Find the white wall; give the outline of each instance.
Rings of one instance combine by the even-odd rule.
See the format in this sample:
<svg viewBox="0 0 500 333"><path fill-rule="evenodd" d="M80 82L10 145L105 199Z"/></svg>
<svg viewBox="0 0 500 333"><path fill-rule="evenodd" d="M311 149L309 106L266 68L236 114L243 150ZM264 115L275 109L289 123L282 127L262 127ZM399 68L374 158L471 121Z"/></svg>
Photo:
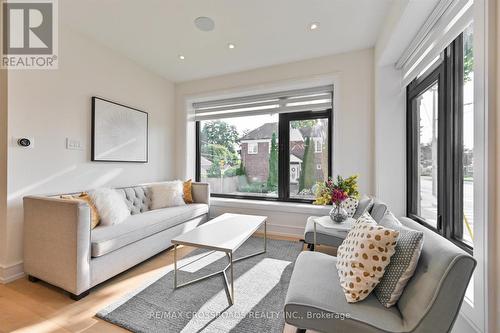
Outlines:
<svg viewBox="0 0 500 333"><path fill-rule="evenodd" d="M23 222L22 197L28 194L77 191L99 187L129 185L172 178L175 173L172 157L175 149L174 110L174 85L162 78L143 69L131 61L63 26L60 30L59 70L30 70L9 72L9 104L8 197L7 242L3 265L19 269L22 259L22 231ZM93 94L149 112L149 164L90 162L91 134L91 98ZM81 140L85 146L84 151L65 150L65 141L67 137ZM18 148L13 141L21 136L34 137L34 147L30 149Z"/></svg>
<svg viewBox="0 0 500 333"><path fill-rule="evenodd" d="M387 203L393 213L397 216L406 216L406 164L405 160L406 152L406 109L405 102L406 96L404 88L401 87L401 72L395 69L394 65L380 66L376 65L375 70L375 164L375 195L381 200Z"/></svg>
<svg viewBox="0 0 500 333"><path fill-rule="evenodd" d="M5 70L0 70L0 276L1 278L4 268L2 264L6 250L6 222L7 210L6 206L7 198L7 133L8 87L8 72ZM3 17L3 6L0 6L0 17ZM3 36L3 23L0 27L0 36Z"/></svg>
<svg viewBox="0 0 500 333"><path fill-rule="evenodd" d="M8 93L7 70L0 70L0 278L4 269L2 263L4 260L4 256L6 252L6 228L7 206L7 130L7 107L8 109L7 97ZM1 9L0 14L1 16Z"/></svg>

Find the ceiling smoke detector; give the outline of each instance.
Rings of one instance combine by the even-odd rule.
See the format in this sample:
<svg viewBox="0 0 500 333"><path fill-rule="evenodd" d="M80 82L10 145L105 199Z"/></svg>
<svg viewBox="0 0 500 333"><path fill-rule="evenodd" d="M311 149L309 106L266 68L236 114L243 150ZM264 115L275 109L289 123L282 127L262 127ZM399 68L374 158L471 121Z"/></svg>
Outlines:
<svg viewBox="0 0 500 333"><path fill-rule="evenodd" d="M215 24L214 20L208 17L199 17L194 20L195 27L196 26L199 30L207 32L214 30L215 26Z"/></svg>

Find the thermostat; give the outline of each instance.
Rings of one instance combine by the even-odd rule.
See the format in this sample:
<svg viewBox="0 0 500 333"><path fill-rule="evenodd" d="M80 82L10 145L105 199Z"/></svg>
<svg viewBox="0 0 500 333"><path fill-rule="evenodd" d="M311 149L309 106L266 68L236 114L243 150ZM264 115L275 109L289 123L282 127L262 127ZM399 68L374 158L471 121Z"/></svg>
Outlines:
<svg viewBox="0 0 500 333"><path fill-rule="evenodd" d="M32 143L30 139L28 138L19 138L17 142L19 146L25 147L29 147Z"/></svg>

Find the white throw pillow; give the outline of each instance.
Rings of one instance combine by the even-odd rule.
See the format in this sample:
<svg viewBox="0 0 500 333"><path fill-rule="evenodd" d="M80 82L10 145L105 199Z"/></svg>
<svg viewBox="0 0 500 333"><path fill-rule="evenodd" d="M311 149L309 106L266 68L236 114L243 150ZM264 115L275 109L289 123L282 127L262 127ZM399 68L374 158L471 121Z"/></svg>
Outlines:
<svg viewBox="0 0 500 333"><path fill-rule="evenodd" d="M175 181L159 183L151 185L152 200L151 205L151 209L159 209L168 207L181 206L185 205L183 198L183 182L179 180Z"/></svg>
<svg viewBox="0 0 500 333"><path fill-rule="evenodd" d="M91 192L90 195L98 211L101 218L100 225L107 226L120 223L124 221L130 215L130 211L127 206L124 199L116 190L107 188L102 188Z"/></svg>

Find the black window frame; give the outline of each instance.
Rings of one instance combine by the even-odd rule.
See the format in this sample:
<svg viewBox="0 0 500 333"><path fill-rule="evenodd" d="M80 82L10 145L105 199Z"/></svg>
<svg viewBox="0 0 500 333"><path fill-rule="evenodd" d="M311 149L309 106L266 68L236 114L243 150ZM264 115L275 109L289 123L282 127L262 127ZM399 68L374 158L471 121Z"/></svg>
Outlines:
<svg viewBox="0 0 500 333"><path fill-rule="evenodd" d="M413 219L451 241L469 253L473 253L473 248L469 243L462 241L463 231L463 64L463 34L460 34L443 52L440 59L420 77L411 82L407 87L407 119L406 123L407 137L407 216ZM437 227L432 226L417 214L419 197L418 188L418 142L417 113L413 106L413 101L436 82L438 83L438 206Z"/></svg>
<svg viewBox="0 0 500 333"><path fill-rule="evenodd" d="M283 113L279 113L278 132L278 197L267 197L251 195L238 195L218 193L211 193L211 197L254 200L269 201L285 202L306 203L310 204L315 200L309 199L293 198L289 196L290 190L289 173L290 171L288 166L290 157L289 151L290 121L299 120L322 119L328 119L328 166L328 177L332 177L333 161L333 109L330 108L322 111L306 111ZM196 141L196 165L195 178L198 183L201 179L201 153L200 132L201 130L200 121L195 121Z"/></svg>

